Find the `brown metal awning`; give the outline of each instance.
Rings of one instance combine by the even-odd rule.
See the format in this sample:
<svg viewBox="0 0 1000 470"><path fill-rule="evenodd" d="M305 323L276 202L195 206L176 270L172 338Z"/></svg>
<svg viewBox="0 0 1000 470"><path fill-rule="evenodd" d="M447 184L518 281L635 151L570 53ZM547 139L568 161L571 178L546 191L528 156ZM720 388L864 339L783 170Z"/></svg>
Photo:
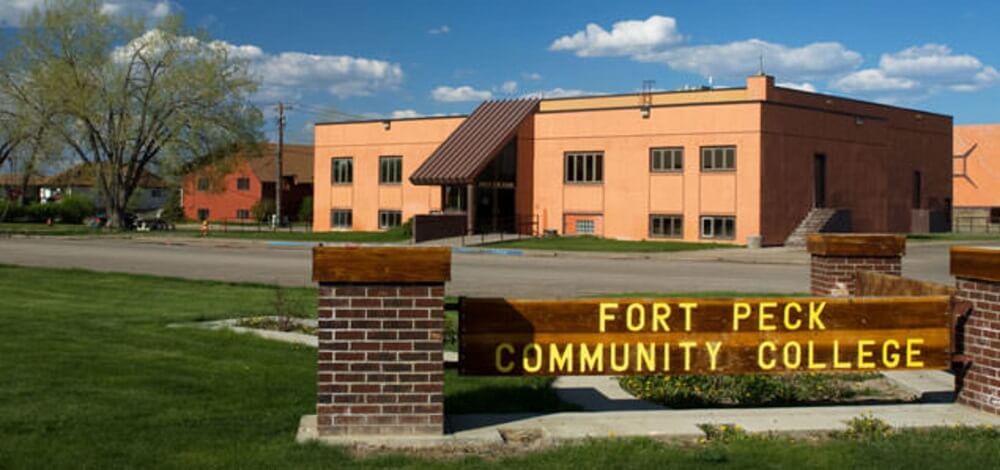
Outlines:
<svg viewBox="0 0 1000 470"><path fill-rule="evenodd" d="M490 161L514 135L519 125L532 113L536 110L540 99L495 100L484 102L461 124L452 133L410 177L412 183L418 185L441 185L472 184L479 173L488 165Z"/></svg>

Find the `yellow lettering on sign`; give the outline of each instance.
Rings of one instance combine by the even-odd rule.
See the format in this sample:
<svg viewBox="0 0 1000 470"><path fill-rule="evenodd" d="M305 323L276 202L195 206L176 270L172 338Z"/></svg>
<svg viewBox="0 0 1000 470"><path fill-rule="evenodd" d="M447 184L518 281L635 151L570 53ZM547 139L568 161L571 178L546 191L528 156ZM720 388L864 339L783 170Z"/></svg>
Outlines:
<svg viewBox="0 0 1000 470"><path fill-rule="evenodd" d="M772 370L776 365L776 359L771 359L768 363L764 358L764 349L770 349L772 353L776 351L777 347L775 343L771 341L765 341L760 343L758 347L758 366L763 370Z"/></svg>
<svg viewBox="0 0 1000 470"><path fill-rule="evenodd" d="M638 372L642 372L644 365L647 372L655 372L655 352L656 348L655 343L650 343L647 350L647 345L643 343L638 343L636 347L637 349L636 359Z"/></svg>
<svg viewBox="0 0 1000 470"><path fill-rule="evenodd" d="M924 339L920 338L908 338L906 342L906 368L919 368L924 366L924 363L920 360L914 359L921 354L921 350L915 347L915 346L924 344Z"/></svg>
<svg viewBox="0 0 1000 470"><path fill-rule="evenodd" d="M580 371L585 372L589 371L602 372L604 371L603 362L603 344L597 344L594 348L593 355L587 345L586 343L580 344Z"/></svg>
<svg viewBox="0 0 1000 470"><path fill-rule="evenodd" d="M801 352L801 345L795 341L790 341L784 345L783 350L784 367L787 369L797 369L801 364L802 355Z"/></svg>
<svg viewBox="0 0 1000 470"><path fill-rule="evenodd" d="M748 319L751 315L751 307L749 303L741 302L735 302L733 305L733 331L739 331L739 321Z"/></svg>
<svg viewBox="0 0 1000 470"><path fill-rule="evenodd" d="M573 372L573 344L566 344L561 354L557 344L551 343L549 349L549 372L562 371L569 372Z"/></svg>
<svg viewBox="0 0 1000 470"><path fill-rule="evenodd" d="M767 309L772 309L777 307L777 302L761 302L758 306L758 321L759 331L772 331L776 330L776 326L772 324L767 324L774 319L774 314Z"/></svg>
<svg viewBox="0 0 1000 470"><path fill-rule="evenodd" d="M665 372L670 370L670 344L665 342L663 345L664 366L663 371Z"/></svg>
<svg viewBox="0 0 1000 470"><path fill-rule="evenodd" d="M624 352L623 356L623 362L619 365L616 360L617 353L616 355L617 348L615 343L611 343L609 347L610 351L610 355L611 367L613 371L618 372L623 372L627 370L629 365L629 347L627 343L623 347Z"/></svg>
<svg viewBox="0 0 1000 470"><path fill-rule="evenodd" d="M678 343L679 346L684 349L684 371L691 371L691 349L697 346L697 342L686 341Z"/></svg>
<svg viewBox="0 0 1000 470"><path fill-rule="evenodd" d="M826 305L826 302L820 302L818 309L814 302L810 302L809 307L810 307L809 318L809 330L824 330L826 329L820 317Z"/></svg>
<svg viewBox="0 0 1000 470"><path fill-rule="evenodd" d="M619 303L601 303L599 307L599 332L606 332L606 321L612 321L616 318L613 313L608 313L608 309L619 309Z"/></svg>
<svg viewBox="0 0 1000 470"><path fill-rule="evenodd" d="M833 345L833 355L832 360L834 369L848 369L851 367L851 363L847 362L840 362L839 357L840 353L839 342L838 340L834 340Z"/></svg>
<svg viewBox="0 0 1000 470"><path fill-rule="evenodd" d="M802 323L801 319L797 320L794 322L791 321L791 311L794 310L801 314L802 310L801 305L796 302L791 302L786 305L784 309L784 325L787 330L796 330L800 328Z"/></svg>
<svg viewBox="0 0 1000 470"><path fill-rule="evenodd" d="M684 310L685 318L685 331L690 332L692 328L692 310L698 307L698 303L692 303L687 302L681 303L678 306Z"/></svg>
<svg viewBox="0 0 1000 470"><path fill-rule="evenodd" d="M504 351L508 354L513 354L515 350L513 345L509 343L502 343L495 349L495 363L497 371L503 373L508 373L512 371L515 365L514 361L509 361L504 365L501 355Z"/></svg>
<svg viewBox="0 0 1000 470"><path fill-rule="evenodd" d="M807 365L808 369L816 370L817 369L824 369L827 367L827 363L816 362L814 357L815 349L813 341L809 341L807 345L807 359L808 363Z"/></svg>
<svg viewBox="0 0 1000 470"><path fill-rule="evenodd" d="M882 363L888 368L894 368L898 367L900 360L900 353L899 355L900 346L899 342L889 339L884 342L882 349ZM889 353L890 346L896 352Z"/></svg>
<svg viewBox="0 0 1000 470"><path fill-rule="evenodd" d="M632 332L640 331L645 327L645 309L641 303L633 303L628 306L626 314L626 325L629 331L634 331ZM638 321L634 323L633 318L638 316Z"/></svg>
<svg viewBox="0 0 1000 470"><path fill-rule="evenodd" d="M722 342L717 341L715 342L706 342L706 347L708 351L709 355L710 363L710 371L715 371L717 367L717 362L718 354L722 346Z"/></svg>
<svg viewBox="0 0 1000 470"><path fill-rule="evenodd" d="M530 343L525 346L523 351L522 366L525 371L531 373L537 373L542 367L543 360L542 357L542 349L540 345L536 343ZM536 362L531 363L532 358L534 358Z"/></svg>
<svg viewBox="0 0 1000 470"><path fill-rule="evenodd" d="M873 352L865 348L874 346L877 343L873 340L858 340L858 350L857 365L859 369L874 369L876 366L874 362L866 362L866 359L869 359L873 357Z"/></svg>
<svg viewBox="0 0 1000 470"><path fill-rule="evenodd" d="M660 327L664 331L670 331L667 321L671 313L671 309L668 303L654 303L652 306L652 327L653 331L660 331Z"/></svg>

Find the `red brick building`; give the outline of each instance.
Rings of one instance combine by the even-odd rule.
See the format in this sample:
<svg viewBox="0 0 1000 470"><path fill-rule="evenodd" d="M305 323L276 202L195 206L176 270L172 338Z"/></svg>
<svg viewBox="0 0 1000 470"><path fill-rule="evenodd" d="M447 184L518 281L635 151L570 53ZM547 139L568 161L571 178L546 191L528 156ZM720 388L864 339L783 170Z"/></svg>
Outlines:
<svg viewBox="0 0 1000 470"><path fill-rule="evenodd" d="M275 158L276 148L275 144L266 144L254 149L241 152L225 160L225 163L200 167L185 176L182 189L182 202L185 218L193 220L248 222L254 220L253 208L262 200L273 201L276 181ZM313 146L285 144L283 152L282 191L282 215L290 220L297 220L304 198L313 196Z"/></svg>

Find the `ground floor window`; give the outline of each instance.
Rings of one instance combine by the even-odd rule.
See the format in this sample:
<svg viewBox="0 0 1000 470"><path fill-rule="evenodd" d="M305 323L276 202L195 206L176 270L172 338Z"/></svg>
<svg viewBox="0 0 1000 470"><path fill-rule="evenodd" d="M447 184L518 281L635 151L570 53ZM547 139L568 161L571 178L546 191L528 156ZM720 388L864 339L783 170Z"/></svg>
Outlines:
<svg viewBox="0 0 1000 470"><path fill-rule="evenodd" d="M238 209L236 212L236 218L240 220L245 220L250 218L250 211L247 209Z"/></svg>
<svg viewBox="0 0 1000 470"><path fill-rule="evenodd" d="M701 238L714 239L731 239L735 238L735 217L729 216L703 216L701 219Z"/></svg>
<svg viewBox="0 0 1000 470"><path fill-rule="evenodd" d="M391 229L401 225L402 214L401 211L379 211L379 229Z"/></svg>
<svg viewBox="0 0 1000 470"><path fill-rule="evenodd" d="M575 221L575 233L582 235L593 235L595 232L595 225L594 220L590 219L580 219Z"/></svg>
<svg viewBox="0 0 1000 470"><path fill-rule="evenodd" d="M208 219L210 214L209 209L205 208L199 208L197 211L197 216L199 221L203 221Z"/></svg>
<svg viewBox="0 0 1000 470"><path fill-rule="evenodd" d="M683 219L681 215L652 215L650 218L650 238L678 238L683 237L683 227L682 223Z"/></svg>
<svg viewBox="0 0 1000 470"><path fill-rule="evenodd" d="M1000 207L994 207L990 209L989 215L989 219L991 224L1000 224Z"/></svg>
<svg viewBox="0 0 1000 470"><path fill-rule="evenodd" d="M466 193L468 189L464 186L460 186L452 185L443 187L443 207L446 212L465 212L467 209Z"/></svg>
<svg viewBox="0 0 1000 470"><path fill-rule="evenodd" d="M332 209L331 214L331 224L333 228L339 228L348 229L352 228L353 223L352 216L352 212L349 210Z"/></svg>

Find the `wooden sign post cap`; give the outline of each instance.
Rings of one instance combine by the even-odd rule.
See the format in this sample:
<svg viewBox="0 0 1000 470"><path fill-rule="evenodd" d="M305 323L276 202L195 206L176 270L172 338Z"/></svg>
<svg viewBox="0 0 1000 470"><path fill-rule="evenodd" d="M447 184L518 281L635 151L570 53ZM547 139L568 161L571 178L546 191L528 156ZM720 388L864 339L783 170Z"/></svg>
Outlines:
<svg viewBox="0 0 1000 470"><path fill-rule="evenodd" d="M324 247L320 246L313 249L313 280L322 283L429 283L450 281L451 272L451 249L446 247Z"/></svg>
<svg viewBox="0 0 1000 470"><path fill-rule="evenodd" d="M950 272L954 277L980 280L985 281L1000 282L1000 248L960 246L952 246L950 253Z"/></svg>
<svg viewBox="0 0 1000 470"><path fill-rule="evenodd" d="M807 249L810 254L822 256L857 257L897 257L905 254L906 239L904 235L882 234L810 234L807 240Z"/></svg>

